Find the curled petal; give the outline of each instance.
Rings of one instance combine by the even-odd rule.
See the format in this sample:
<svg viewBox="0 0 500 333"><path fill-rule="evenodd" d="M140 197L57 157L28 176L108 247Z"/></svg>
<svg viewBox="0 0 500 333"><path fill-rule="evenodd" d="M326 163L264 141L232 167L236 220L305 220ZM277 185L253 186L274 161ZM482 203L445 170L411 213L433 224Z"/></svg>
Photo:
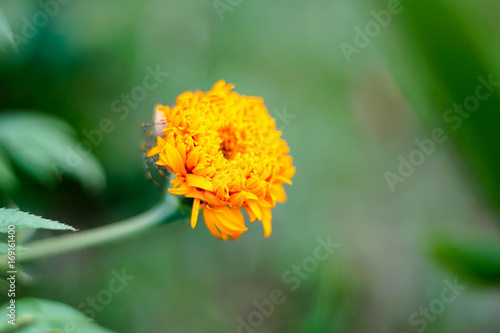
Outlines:
<svg viewBox="0 0 500 333"><path fill-rule="evenodd" d="M209 180L205 177L193 174L188 174L186 177L188 185L188 186L195 187L207 190L208 191L213 191L213 186L210 180Z"/></svg>
<svg viewBox="0 0 500 333"><path fill-rule="evenodd" d="M246 202L248 206L257 218L259 220L263 219L262 218L262 213L260 207L257 202L258 201L252 200L250 200Z"/></svg>
<svg viewBox="0 0 500 333"><path fill-rule="evenodd" d="M186 175L187 173L186 168L185 170L184 162L179 152L171 144L167 143L165 143L165 158L167 162L167 166L171 168L174 173L179 173L182 175Z"/></svg>
<svg viewBox="0 0 500 333"><path fill-rule="evenodd" d="M203 210L203 216L207 227L214 236L218 238L223 239L222 235L221 234L217 229L215 226L214 221L215 219L211 208L207 206L205 206Z"/></svg>

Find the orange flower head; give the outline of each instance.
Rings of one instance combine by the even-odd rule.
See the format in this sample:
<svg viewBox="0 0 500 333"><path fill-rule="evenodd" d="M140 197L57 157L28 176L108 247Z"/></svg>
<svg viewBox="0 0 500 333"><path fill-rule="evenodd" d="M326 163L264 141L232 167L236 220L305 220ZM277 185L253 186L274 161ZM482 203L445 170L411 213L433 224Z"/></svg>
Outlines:
<svg viewBox="0 0 500 333"><path fill-rule="evenodd" d="M206 94L200 91L183 93L177 98L175 107L157 106L157 117L167 121L162 130L164 135L157 136L157 145L148 152L148 157L159 154L157 164L168 168L175 175L169 192L194 199L191 217L191 227L195 227L200 209L202 209L205 222L212 234L221 239L235 239L247 230L240 207L246 210L250 218L250 223L261 219L266 237L271 234L271 210L277 202L282 202L286 200L283 183L291 184L291 179L295 172L286 142L280 138L281 132L276 130L275 122L270 116L261 98L243 96L231 91L234 86L219 80Z"/></svg>

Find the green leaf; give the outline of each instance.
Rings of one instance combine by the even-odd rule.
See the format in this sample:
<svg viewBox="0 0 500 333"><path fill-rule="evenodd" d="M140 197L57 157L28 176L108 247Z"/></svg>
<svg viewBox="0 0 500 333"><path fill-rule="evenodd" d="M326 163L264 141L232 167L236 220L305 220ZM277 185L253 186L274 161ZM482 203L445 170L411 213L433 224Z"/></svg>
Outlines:
<svg viewBox="0 0 500 333"><path fill-rule="evenodd" d="M451 270L461 278L475 284L484 285L500 285L500 239L493 239L490 237L474 238L462 236L462 237L443 235L435 237L430 254L441 264Z"/></svg>
<svg viewBox="0 0 500 333"><path fill-rule="evenodd" d="M0 243L0 254L7 254L9 250L13 249L9 246L10 245L4 243ZM29 250L29 248L22 247L20 246L16 246L15 248L15 252L17 253L27 251L25 250Z"/></svg>
<svg viewBox="0 0 500 333"><path fill-rule="evenodd" d="M454 142L470 171L474 174L484 193L500 214L500 178L497 173L500 168L500 152L498 145L500 134L498 130L500 102L500 91L497 83L500 79L498 60L500 48L496 40L496 34L492 34L489 25L495 23L486 16L481 19L480 9L494 11L494 5L470 1L453 3L446 0L420 0L406 3L404 9L396 22L401 25L400 38L387 44L387 60L403 91L407 94L415 109L429 125L435 127L437 118L448 135ZM464 108L467 100L479 103L470 112ZM486 91L487 97L480 100L475 96L479 88L482 92ZM485 85L491 76L494 83ZM463 114L457 112L461 109L465 110Z"/></svg>
<svg viewBox="0 0 500 333"><path fill-rule="evenodd" d="M15 327L7 322L10 320L8 307L10 303L4 304L1 309L0 316L2 319L0 322L0 333L14 332L23 333L60 332L110 333L113 333L110 330L100 327L92 320L72 307L55 301L32 298L19 299L15 301L16 317Z"/></svg>
<svg viewBox="0 0 500 333"><path fill-rule="evenodd" d="M8 228L9 225L16 225L16 230L21 230L25 228L33 228L37 229L39 228L57 230L69 230L74 231L78 230L74 228L65 224L47 219L24 212L20 211L17 209L0 208L0 232L7 233L9 229Z"/></svg>
<svg viewBox="0 0 500 333"><path fill-rule="evenodd" d="M10 45L8 46L11 47L15 48L15 44L10 26L2 10L0 8L0 49L5 52L6 46L6 45Z"/></svg>
<svg viewBox="0 0 500 333"><path fill-rule="evenodd" d="M0 190L4 190L6 192L12 191L18 184L18 180L15 174L9 161L2 150L0 148Z"/></svg>
<svg viewBox="0 0 500 333"><path fill-rule="evenodd" d="M90 152L79 153L77 148L76 133L68 124L52 116L31 112L15 112L0 115L0 143L8 153L12 161L44 186L52 186L60 182L63 176L67 175L79 181L88 190L97 191L101 190L105 184L104 170L96 158Z"/></svg>

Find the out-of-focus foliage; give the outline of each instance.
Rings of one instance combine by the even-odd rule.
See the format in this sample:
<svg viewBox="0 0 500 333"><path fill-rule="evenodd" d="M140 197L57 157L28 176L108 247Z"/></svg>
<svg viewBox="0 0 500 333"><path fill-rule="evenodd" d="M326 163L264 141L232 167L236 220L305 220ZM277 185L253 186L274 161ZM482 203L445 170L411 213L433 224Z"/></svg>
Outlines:
<svg viewBox="0 0 500 333"><path fill-rule="evenodd" d="M23 252L30 249L20 246L11 247L6 243L0 243L0 254L7 254L9 250L14 251L17 253L19 252Z"/></svg>
<svg viewBox="0 0 500 333"><path fill-rule="evenodd" d="M417 111L428 121L437 119L453 139L463 157L476 176L480 185L496 208L500 210L500 153L498 148L500 119L496 110L500 110L500 67L498 61L500 54L500 47L496 33L492 33L489 18L480 16L489 11L498 13L497 3L485 2L481 6L467 1L452 2L447 0L423 0L413 3L409 3L401 15L401 38L385 51L393 53L391 57L394 75L398 78ZM400 67L404 67L408 70L401 76ZM477 97L478 93L485 96L483 100ZM461 111L453 106L459 106Z"/></svg>
<svg viewBox="0 0 500 333"><path fill-rule="evenodd" d="M45 186L53 186L61 181L63 176L67 175L79 180L85 188L96 191L101 190L105 184L105 177L104 172L100 164L94 156L88 153L84 154L76 151L77 142L75 140L76 133L68 124L52 116L31 112L18 112L0 114L0 174L4 177L0 178L0 189L10 192L18 184L10 162L6 158L6 154L11 158L12 162Z"/></svg>
<svg viewBox="0 0 500 333"><path fill-rule="evenodd" d="M140 124L150 121L155 104L171 105L182 91L210 88L219 78L235 83L238 93L261 96L288 143L298 171L287 191L288 201L273 209L273 235L264 240L260 224L249 224L249 232L235 242L220 242L212 238L201 222L193 231L188 222L169 225L131 240L25 265L35 279L32 284L19 286L17 297L31 296L63 302L95 318L100 325L118 332L236 332L242 320L248 321L275 289L284 290L285 302L277 305L254 332L415 332L421 328L409 318L423 319L418 310L439 300L448 281L469 276L466 290L428 323L424 332L498 332L499 291L488 286L472 287L479 279L493 281L496 254L466 239L446 242L434 237L436 230L464 231L468 234L500 234L498 219L490 203L498 201L498 132L498 93L493 94L454 131L441 115L476 91L478 75L498 75L499 3L487 0L401 1L402 10L348 61L339 46L344 42L355 45L356 32L375 20L372 11L387 10L388 1L249 1L233 2L221 17L210 1L151 0L139 1L68 1L42 26L29 27L35 15L44 10L36 0L1 1L0 5L12 29L16 45L0 53L0 111L35 110L65 119L106 170L107 185L100 194L82 190L79 177L69 177L47 189L32 178L44 174L44 167L24 169L9 152L0 149L0 180L17 179L18 190L1 197L2 206L15 204L38 215L52 217L83 230L134 215L154 205L162 193L145 179L141 141L146 140ZM392 191L383 175L386 171L397 172L400 156L407 158L434 127L442 127L452 139L436 146L434 152ZM330 236L342 246L300 279L294 271L314 257L318 237ZM96 301L122 269L130 278L108 302ZM285 277L298 278L298 289L291 290ZM426 250L430 248L440 253L438 265ZM113 124L105 134L100 125L105 118ZM156 69L169 75L151 79ZM142 95L145 80L154 87ZM42 229L35 236L47 236Z"/></svg>
<svg viewBox="0 0 500 333"><path fill-rule="evenodd" d="M15 44L12 36L12 32L10 28L9 24L0 7L0 50L4 52L5 52L7 48L13 47Z"/></svg>
<svg viewBox="0 0 500 333"><path fill-rule="evenodd" d="M386 49L394 75L398 78L417 111L429 127L438 125L443 127L454 143L477 180L475 187L476 193L487 195L499 214L500 204L500 152L498 148L500 119L496 110L500 110L500 74L498 62L489 57L493 54L500 55L500 47L496 41L496 35L490 33L490 27L486 24L478 24L482 11L495 10L496 4L485 3L485 7L480 7L464 1L452 2L445 0L431 1L423 0L416 3L409 3L402 13L401 27L401 36L399 42ZM443 240L435 244L435 252L443 263L472 282L489 283L497 283L498 265L484 263L489 261L494 261L500 253L496 247L489 251L485 251L479 242L464 242L462 249L458 241ZM400 71L403 66L407 71Z"/></svg>
<svg viewBox="0 0 500 333"><path fill-rule="evenodd" d="M500 285L500 242L499 237L491 238L491 236L485 236L481 238L461 237L446 235L440 235L435 241L435 245L432 253L438 260L458 274L463 279L472 283L497 286Z"/></svg>
<svg viewBox="0 0 500 333"><path fill-rule="evenodd" d="M12 332L23 333L60 332L70 332L80 330L81 332L94 333L112 333L112 331L98 326L91 320L73 308L55 301L31 298L26 298L15 301L14 307L17 308L16 314L16 318L9 317L11 304L4 304L0 313L4 319L9 319L0 321L0 332L5 333ZM7 322L14 319L13 324Z"/></svg>

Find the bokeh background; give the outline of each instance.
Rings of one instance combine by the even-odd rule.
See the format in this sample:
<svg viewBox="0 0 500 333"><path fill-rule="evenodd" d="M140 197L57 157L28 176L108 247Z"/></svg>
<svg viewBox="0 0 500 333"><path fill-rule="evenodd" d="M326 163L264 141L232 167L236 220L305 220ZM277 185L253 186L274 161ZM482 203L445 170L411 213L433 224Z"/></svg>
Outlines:
<svg viewBox="0 0 500 333"><path fill-rule="evenodd" d="M4 164L12 167L1 176L1 206L18 206L24 210L87 230L137 214L156 204L164 193L146 179L141 143L147 139L141 124L150 121L155 104L171 105L183 90L208 89L220 78L235 84L239 93L262 97L290 146L297 172L292 186L287 187L288 201L274 208L273 235L266 239L258 222L236 242L215 240L201 222L193 231L186 221L162 227L133 239L37 261L23 266L33 280L19 287L18 297L36 297L58 301L76 308L108 285L115 269L136 277L94 316L99 325L117 332L500 332L500 233L498 211L500 205L499 86L456 128L444 118L446 111L475 93L482 77L500 81L499 2L486 0L453 0L381 1L316 0L312 1L187 1L173 0L115 1L58 1L1 0L1 31L12 30L15 46L3 34L0 56L0 124L15 120L16 126L5 126L0 149ZM109 118L115 128L93 144L82 171L65 170L61 181L51 175L45 159L32 155L36 144L16 139L31 136L62 149L48 131L37 132L36 116L25 111L55 116L75 128L75 140L88 140L84 133L99 128L102 119ZM414 141L429 139L434 128L442 128L449 138L391 190L385 172L397 173L401 160L419 148ZM341 245L293 291L282 275L314 254L318 237L328 238ZM125 117L112 104L142 84L149 68L169 73L143 99L133 101ZM239 328L238 318L246 319L257 309L254 303L268 300L273 289L284 290L286 298L258 327ZM468 288L424 324L419 308L429 307L455 279ZM391 8L401 8L385 25L371 25L370 36L359 37L376 17L372 14ZM30 28L39 13L54 12L43 25L43 18ZM56 236L60 233L37 232L36 238ZM6 292L1 292L1 302L7 301ZM353 52L346 56L346 43Z"/></svg>

